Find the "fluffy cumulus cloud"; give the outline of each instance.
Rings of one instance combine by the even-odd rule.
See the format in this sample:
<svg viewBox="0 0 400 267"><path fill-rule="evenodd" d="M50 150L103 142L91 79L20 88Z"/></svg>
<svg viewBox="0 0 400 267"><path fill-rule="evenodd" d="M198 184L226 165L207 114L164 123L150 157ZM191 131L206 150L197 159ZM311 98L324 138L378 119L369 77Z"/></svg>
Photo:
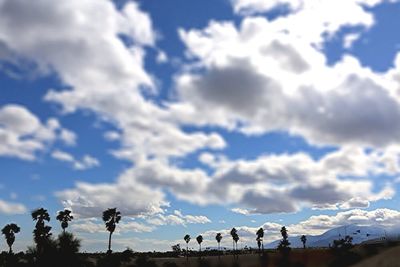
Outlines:
<svg viewBox="0 0 400 267"><path fill-rule="evenodd" d="M107 231L103 222L98 219L93 218L91 219L81 219L76 221L72 226L73 230L79 233L89 233L89 234L105 232ZM154 230L154 227L132 220L123 219L118 225L116 229L116 234L131 232L141 233L146 232L150 232Z"/></svg>
<svg viewBox="0 0 400 267"><path fill-rule="evenodd" d="M22 214L27 212L27 208L23 204L11 202L8 202L0 199L0 213L2 214L11 215L18 214Z"/></svg>
<svg viewBox="0 0 400 267"><path fill-rule="evenodd" d="M180 29L179 34L187 49L188 62L175 76L174 99L158 104L146 96L157 93L157 82L144 66L146 51L151 47L157 51L157 35L149 15L135 2L128 2L119 9L109 0L72 0L61 3L45 0L30 2L19 0L0 0L0 58L18 65L26 61L32 63L39 74L57 73L64 87L51 89L46 93L45 100L59 105L65 114L87 109L114 126L115 130L104 133L105 140L116 142L121 146L111 152L115 157L131 161L132 165L113 181L100 184L79 182L72 188L57 192L57 197L81 219L98 217L105 208L118 207L126 217L148 216L153 225L172 224L207 223L209 219L200 216L164 213L169 204L165 195L171 193L178 199L201 205L217 204L228 205L237 212L250 214L257 213L296 212L305 207L317 209L346 209L369 206L370 202L391 198L395 194L390 184L377 186L369 177L382 174L390 176L399 175L399 142L400 126L399 83L400 56L393 68L385 73L377 73L361 64L354 56L346 55L334 65L329 65L321 47L344 26L359 26L367 31L375 22L373 14L362 6L379 5L380 0L360 1L285 1L234 0L234 10L241 14L254 14L255 9L266 12L284 4L288 12L273 20L256 16L243 17L239 26L232 22L211 21L205 29ZM212 131L217 127L250 135L279 131L303 137L309 144L334 146L337 150L317 160L306 153L263 155L251 160L231 160L219 153L228 145L220 134ZM70 144L74 144L74 135L64 130L53 120L43 124L21 108L11 107L20 111L12 113L2 108L0 119L0 138L9 141L0 145L0 153L32 160L35 151L43 150L46 143L55 139L54 132L60 132L57 136ZM71 163L77 169L93 167L99 163L89 156L78 161L74 156L59 150L52 153L54 158ZM209 168L183 169L175 162L200 150L208 150L198 159ZM33 126L23 127L7 117L18 113ZM354 41L354 36L343 41L349 45ZM89 220L80 228L89 227L94 222ZM141 228L133 221L130 226ZM204 131L201 126L213 126ZM166 54L161 61L169 61Z"/></svg>
<svg viewBox="0 0 400 267"><path fill-rule="evenodd" d="M35 160L37 152L45 151L49 144L57 140L61 141L68 145L74 144L76 138L74 133L62 127L57 119L53 118L49 118L46 122L41 122L41 120L23 106L13 104L10 104L0 107L0 156L16 157L25 160Z"/></svg>
<svg viewBox="0 0 400 267"><path fill-rule="evenodd" d="M285 27L289 33L309 40L316 43L323 41L325 35L331 36L343 26L357 26L361 28L367 29L373 25L375 21L373 15L365 9L370 8L385 2L398 2L398 0L359 0L337 1L333 2L328 0L313 0L309 1L305 0L275 0L271 1L259 0L231 0L235 12L244 15L248 15L266 12L273 10L283 10L287 12L286 16L279 17L277 22L281 27Z"/></svg>
<svg viewBox="0 0 400 267"><path fill-rule="evenodd" d="M244 18L239 28L228 22L213 22L203 30L179 31L183 41L187 46L189 55L198 61L176 78L177 89L181 102L171 105L180 120L201 125L217 125L239 130L248 134L261 134L266 132L283 130L295 135L300 135L312 144L325 145L338 145L353 144L378 147L396 143L400 128L393 121L400 119L400 107L395 85L383 75L361 66L358 60L347 54L333 66L328 66L325 55L315 46L314 42L286 31L280 23L259 17Z"/></svg>
<svg viewBox="0 0 400 267"><path fill-rule="evenodd" d="M138 216L135 219L123 216L123 217L117 228L116 234L122 233L133 232L140 233L147 232L151 232L161 226L168 225L176 225L185 226L185 227L189 224L202 224L211 223L210 219L205 216L199 215L186 215L176 209L174 212L169 214L164 211L153 215L148 215ZM80 233L88 233L90 234L102 232L106 232L106 230L103 222L96 218L81 218L74 222L72 226L74 230Z"/></svg>
<svg viewBox="0 0 400 267"><path fill-rule="evenodd" d="M215 171L207 190L222 202L242 204L242 208L234 208L234 212L245 214L257 213L291 212L296 211L305 206L310 206L314 208L327 208L331 209L342 208L368 207L370 201L392 198L395 192L389 184L379 191L375 191L373 182L365 177L383 174L392 175L395 167L387 163L394 161L398 167L398 152L391 155L379 152L369 153L358 148L345 148L328 154L319 160L315 160L305 154L301 153L290 155L275 155L263 156L255 160L239 160L235 161L223 160L216 162Z"/></svg>
<svg viewBox="0 0 400 267"><path fill-rule="evenodd" d="M60 150L56 150L52 152L51 156L55 159L59 160L60 161L71 163L73 168L77 170L84 170L96 167L100 165L100 162L95 158L89 155L84 155L81 160L77 160L74 156L66 152Z"/></svg>
<svg viewBox="0 0 400 267"><path fill-rule="evenodd" d="M195 133L191 134L186 133L170 119L166 110L145 99L141 93L142 89L153 93L155 86L152 77L144 68L143 63L145 52L144 46L153 46L156 38L149 15L141 10L136 2L129 2L119 10L109 0L93 1L70 1L60 4L53 1L42 0L34 3L26 3L22 1L2 1L0 7L0 32L2 45L19 56L34 62L42 72L56 71L68 90L50 90L44 99L60 104L65 112L72 112L78 109L88 109L97 113L104 119L121 129L123 148L115 153L120 157L137 160L142 157L155 156L181 156L203 147L222 148L225 144L222 138L216 134ZM131 40L124 43L121 37L125 40Z"/></svg>
<svg viewBox="0 0 400 267"><path fill-rule="evenodd" d="M151 217L146 220L149 224L158 226L165 225L179 225L186 226L189 224L204 224L211 223L211 221L208 217L201 215L185 215L180 211L176 210L171 214L158 214L155 216Z"/></svg>
<svg viewBox="0 0 400 267"><path fill-rule="evenodd" d="M346 225L353 224L361 226L376 226L388 229L394 228L398 226L400 222L400 212L396 210L386 209L379 209L368 211L357 209L347 211L338 213L334 215L324 215L312 216L307 219L295 224L286 225L290 235L295 236L302 235L306 233L310 235L319 235L330 229ZM239 234L241 242L250 245L254 244L255 234L260 227L264 229L265 233L264 242L266 243L281 239L280 230L283 225L282 223L267 222L257 227L240 226L236 228ZM219 230L210 230L205 232L204 235L206 241L206 245L213 245L215 235L219 232L224 236L222 245L229 247L231 245L230 230L232 229L221 229Z"/></svg>
<svg viewBox="0 0 400 267"><path fill-rule="evenodd" d="M163 193L159 190L155 190L139 184L127 184L123 183L109 184L92 184L81 182L77 183L75 188L55 193L62 200L65 207L70 209L81 218L90 218L99 217L103 211L111 207L118 207L122 214L133 217L137 215L163 213L163 207L168 206Z"/></svg>
<svg viewBox="0 0 400 267"><path fill-rule="evenodd" d="M366 208L373 202L392 198L395 192L391 183L379 187L368 177L376 177L380 175L395 175L399 167L399 147L392 147L390 151L386 150L373 152L357 147L348 147L329 153L317 161L304 153L262 156L253 160L230 160L223 157L215 157L210 166L212 173L208 174L200 169L182 169L157 161L150 161L136 165L120 176L117 182L104 185L77 184L77 188L60 192L58 196L62 199L79 200L67 203L78 213L93 216L100 214L101 210L95 210L97 206L106 207L112 205L120 207L125 214L136 215L142 215L147 213L156 214L162 211L164 196L162 192L167 190L179 199L200 205L218 204L235 206L233 212L245 214L263 214L287 212L295 212L305 207L317 209L337 209ZM182 222L185 220L175 215L171 217L154 217L153 221L163 222L172 219ZM135 195L135 199L123 201L125 193ZM202 155L201 158L213 158L212 155ZM141 197L146 205L141 205ZM158 194L151 193L155 190Z"/></svg>
<svg viewBox="0 0 400 267"><path fill-rule="evenodd" d="M45 97L46 101L59 104L65 113L74 112L78 110L89 110L97 114L101 119L114 125L118 130L118 136L105 135L122 145L112 153L117 157L129 160L137 164L150 158L156 158L163 162L168 161L170 157L181 157L202 148L221 149L226 146L224 139L218 133L186 132L165 107L157 105L143 96L142 92L155 93L156 89L152 76L144 68L144 60L146 47L154 46L157 38L150 16L141 10L137 2L127 2L120 10L109 0L69 1L61 4L46 0L34 2L0 0L0 37L3 59L21 65L24 61L33 62L39 74L56 73L63 83L63 87L49 90ZM155 189L143 184L137 184L140 179L125 182L121 177L116 183L102 184L92 184L78 183L75 188L59 193L60 198L77 213L83 216L97 216L102 209L111 206L119 206L126 215L137 215L147 212L151 213L160 211L166 203L162 189ZM52 156L58 159L71 162L75 168L85 168L88 162L82 165L70 155L56 151ZM88 159L91 167L95 163L92 159Z"/></svg>

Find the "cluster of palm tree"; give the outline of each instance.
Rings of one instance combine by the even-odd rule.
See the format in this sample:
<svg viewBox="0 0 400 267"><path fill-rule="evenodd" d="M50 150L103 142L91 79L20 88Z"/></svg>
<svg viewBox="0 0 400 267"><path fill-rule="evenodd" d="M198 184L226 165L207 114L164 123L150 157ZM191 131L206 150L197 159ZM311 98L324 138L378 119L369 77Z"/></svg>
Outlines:
<svg viewBox="0 0 400 267"><path fill-rule="evenodd" d="M35 227L33 232L34 240L36 244L37 253L42 253L45 247L51 240L50 238L52 234L51 231L52 227L46 224L51 220L50 216L47 210L43 208L38 208L31 212L32 219L36 222ZM115 208L104 210L102 218L105 223L106 228L109 232L108 253L111 253L111 238L116 228L116 226L120 221L122 217L120 212ZM6 225L1 231L5 238L9 249L9 254L13 253L12 247L15 241L16 237L15 235L20 232L21 228L15 223L11 223ZM66 235L66 229L68 228L69 224L74 218L71 211L67 209L59 211L56 218L60 223L64 235Z"/></svg>
<svg viewBox="0 0 400 267"><path fill-rule="evenodd" d="M237 243L239 240L239 236L236 229L234 228L232 228L231 233L233 245L233 250L236 250L237 248ZM184 237L184 241L186 242L186 255L188 258L188 245L191 239L191 236L188 234L187 233ZM218 250L220 250L220 243L223 237L221 233L217 233L215 237L215 239L217 242L218 246ZM201 253L201 244L203 241L204 240L202 235L198 235L196 238L196 240L199 245L199 250Z"/></svg>
<svg viewBox="0 0 400 267"><path fill-rule="evenodd" d="M31 212L32 219L36 222L34 232L33 230L34 239L38 253L41 253L46 245L50 240L52 227L47 225L46 222L50 222L50 216L47 210L43 208L39 208ZM107 254L112 253L111 246L112 236L116 228L122 217L120 212L115 208L111 208L104 211L102 215L102 218L105 224L106 229L109 233L108 246ZM9 253L12 254L12 247L15 241L15 235L20 232L20 228L15 222L7 225L2 229L2 233L5 237L9 249ZM70 222L74 219L71 211L67 209L58 212L56 219L60 222L63 233L65 235ZM286 227L282 227L280 231L283 239L279 242L278 250L290 250L290 243L288 240L288 233ZM256 233L256 240L259 251L264 250L264 246L263 241L265 232L261 226ZM240 239L236 228L232 228L230 232L232 239L232 250L237 252L237 244ZM191 239L191 235L187 234L183 237L186 244L186 254L188 258L188 245ZM218 244L218 250L221 250L220 244L223 237L221 233L217 233L215 239ZM203 235L197 235L196 240L199 246L199 250L201 253L201 245L203 241ZM300 239L303 244L303 247L306 248L307 237L303 234Z"/></svg>
<svg viewBox="0 0 400 267"><path fill-rule="evenodd" d="M288 232L285 226L283 226L280 231L282 238L277 248L282 251L286 251L290 250L290 243L288 237ZM256 241L258 246L259 252L264 251L264 245L263 241L265 233L265 231L261 226L256 232ZM232 228L230 232L232 239L232 250L237 252L237 244L240 238L239 237L238 232L236 228ZM220 243L223 237L221 233L216 233L215 239L218 245L218 252L221 248ZM188 245L192 237L188 234L184 235L184 240L186 243L186 256L188 256ZM306 248L307 237L303 234L300 238L304 249ZM201 244L203 241L203 236L199 235L196 239L199 245L199 250L201 253Z"/></svg>

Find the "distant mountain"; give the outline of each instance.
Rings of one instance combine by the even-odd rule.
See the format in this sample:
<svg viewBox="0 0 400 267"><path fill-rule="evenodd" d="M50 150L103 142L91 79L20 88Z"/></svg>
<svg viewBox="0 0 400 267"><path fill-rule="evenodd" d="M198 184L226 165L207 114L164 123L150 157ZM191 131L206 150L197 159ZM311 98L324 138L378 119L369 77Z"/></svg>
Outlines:
<svg viewBox="0 0 400 267"><path fill-rule="evenodd" d="M328 247L336 239L342 238L346 235L350 235L353 239L353 244L357 244L368 240L386 236L385 235L385 230L382 228L374 226L360 226L352 224L331 229L320 235L306 235L307 239L306 247ZM301 236L290 236L290 228L289 231L289 240L291 244L291 247L302 247L303 245L300 239ZM277 240L270 243L266 245L266 248L276 248L281 240Z"/></svg>

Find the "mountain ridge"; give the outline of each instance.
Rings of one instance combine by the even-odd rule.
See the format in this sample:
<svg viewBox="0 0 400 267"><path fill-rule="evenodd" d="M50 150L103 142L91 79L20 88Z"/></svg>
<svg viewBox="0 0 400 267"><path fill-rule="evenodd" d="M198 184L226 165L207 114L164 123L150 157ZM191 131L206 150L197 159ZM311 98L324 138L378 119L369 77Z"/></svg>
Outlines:
<svg viewBox="0 0 400 267"><path fill-rule="evenodd" d="M353 237L353 244L358 244L368 240L374 239L386 236L386 232L384 228L377 226L362 226L354 224L350 224L348 225L342 226L330 229L320 235L306 235L307 239L306 246L309 247L328 247L332 244L334 240L338 239L343 238L347 235ZM301 236L291 236L289 231L289 242L291 243L291 247L297 248L298 247L304 247L300 239ZM276 248L281 240L276 240L265 245L266 248Z"/></svg>

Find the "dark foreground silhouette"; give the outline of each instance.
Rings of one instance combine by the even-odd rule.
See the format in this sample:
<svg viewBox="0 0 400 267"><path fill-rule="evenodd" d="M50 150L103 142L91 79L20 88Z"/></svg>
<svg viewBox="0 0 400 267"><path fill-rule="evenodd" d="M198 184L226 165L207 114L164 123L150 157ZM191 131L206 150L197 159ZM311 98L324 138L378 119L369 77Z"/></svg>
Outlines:
<svg viewBox="0 0 400 267"><path fill-rule="evenodd" d="M291 249L287 227L282 227L280 232L282 237L277 248L272 250L264 250L263 240L264 236L264 229L260 228L254 235L259 249L239 249L237 244L240 238L237 230L233 227L229 234L232 239L232 249L228 251L221 251L220 244L223 237L220 232L216 234L215 239L218 245L218 250L211 250L202 251L203 235L198 235L196 239L199 246L199 251L189 251L187 247L192 237L188 234L183 237L187 248L182 250L179 244L172 246L172 252L160 253L135 253L129 249L115 254L111 249L112 241L112 235L121 219L121 213L115 208L105 210L102 215L106 230L109 232L107 253L95 254L80 253L81 241L71 233L66 230L73 219L72 213L68 210L60 211L56 218L61 224L62 231L56 238L51 231L52 227L47 224L51 219L47 209L40 208L32 211L31 216L35 224L33 232L34 245L25 252L13 253L13 246L16 236L20 231L19 226L13 223L8 224L1 230L9 249L0 254L0 267L175 267L206 267L210 266L221 267L338 267L352 266L376 254L383 253L390 248L399 244L375 243L354 246L352 237L347 235L344 237L334 241L330 248L320 249L306 249L307 236L303 235L300 239L303 244L303 249ZM400 265L386 265L390 266L400 266Z"/></svg>
<svg viewBox="0 0 400 267"><path fill-rule="evenodd" d="M35 249L31 248L25 253L11 254L7 252L0 253L0 267L11 267L59 267L164 267L277 267L330 267L363 266L398 266L397 256L400 252L400 246L394 244L390 245L356 246L349 249L343 247L320 249L293 249L286 254L276 250L266 250L261 254L256 251L231 251L226 254L218 255L218 251L192 252L188 258L183 255L177 255L173 252L159 253L136 253L128 249L123 252L114 253L90 254L78 253L76 249L79 242L72 235L67 233L59 236L59 240L52 243L50 247L46 247L43 254L39 254ZM383 265L385 261L391 262L387 265Z"/></svg>

